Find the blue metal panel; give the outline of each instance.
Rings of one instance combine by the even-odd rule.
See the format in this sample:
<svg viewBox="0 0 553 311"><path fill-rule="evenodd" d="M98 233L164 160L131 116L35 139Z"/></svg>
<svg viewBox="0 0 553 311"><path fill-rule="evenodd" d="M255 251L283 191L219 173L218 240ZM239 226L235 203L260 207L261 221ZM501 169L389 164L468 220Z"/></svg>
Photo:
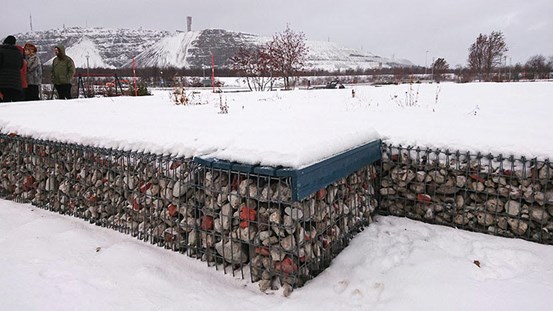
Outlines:
<svg viewBox="0 0 553 311"><path fill-rule="evenodd" d="M293 192L293 200L300 200L338 180L351 174L356 171L381 159L381 141L378 140L337 155L307 167L301 169L297 171L297 179L296 188Z"/></svg>
<svg viewBox="0 0 553 311"><path fill-rule="evenodd" d="M291 177L292 199L296 201L302 200L317 191L340 179L349 175L356 171L381 159L381 140L377 140L367 144L334 156L309 166L299 169L281 168L277 168L265 166L253 166L245 164L227 162L212 158L194 158L194 162L207 167L211 167L219 169L226 169L242 173L253 173L260 176L279 177Z"/></svg>

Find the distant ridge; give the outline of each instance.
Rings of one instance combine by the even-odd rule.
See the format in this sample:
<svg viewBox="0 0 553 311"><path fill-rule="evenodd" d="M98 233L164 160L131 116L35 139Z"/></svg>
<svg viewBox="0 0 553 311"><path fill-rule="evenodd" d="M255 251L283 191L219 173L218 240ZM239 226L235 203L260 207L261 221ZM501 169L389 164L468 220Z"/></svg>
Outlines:
<svg viewBox="0 0 553 311"><path fill-rule="evenodd" d="M207 29L198 31L170 33L166 31L93 28L74 27L70 28L30 32L17 35L18 43L33 42L38 46L40 59L47 64L53 57L53 47L58 44L66 45L67 54L73 58L77 67L87 68L87 60L89 68L115 68L130 67L134 56L138 67L155 67L200 68L211 65L211 53L213 53L216 67L225 67L229 66L229 59L241 47L249 48L263 44L271 39L250 34L219 29ZM401 67L414 66L409 60L398 60L381 57L371 53L341 46L338 43L306 40L306 44L309 49L307 65L307 69L319 69L331 71L339 70Z"/></svg>

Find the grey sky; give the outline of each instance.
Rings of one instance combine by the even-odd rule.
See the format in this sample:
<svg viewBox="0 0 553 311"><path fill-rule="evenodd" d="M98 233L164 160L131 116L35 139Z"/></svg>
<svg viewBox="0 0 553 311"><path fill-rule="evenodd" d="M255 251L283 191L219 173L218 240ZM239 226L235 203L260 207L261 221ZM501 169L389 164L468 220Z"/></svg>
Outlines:
<svg viewBox="0 0 553 311"><path fill-rule="evenodd" d="M186 29L186 16L193 16L193 29L220 28L268 36L281 31L289 24L293 30L304 32L308 40L332 41L342 45L367 51L382 56L408 59L419 65L430 64L433 58L444 57L453 68L456 64L466 65L468 47L480 33L487 34L495 30L503 32L509 47L508 57L513 63L524 62L533 55L540 54L548 57L553 55L553 0L357 0L278 0L274 1L254 0L89 0L58 0L54 1L36 0L6 1L2 6L3 15L0 21L0 36L30 31L29 15L32 14L33 30L42 30L67 26L156 29L173 31Z"/></svg>

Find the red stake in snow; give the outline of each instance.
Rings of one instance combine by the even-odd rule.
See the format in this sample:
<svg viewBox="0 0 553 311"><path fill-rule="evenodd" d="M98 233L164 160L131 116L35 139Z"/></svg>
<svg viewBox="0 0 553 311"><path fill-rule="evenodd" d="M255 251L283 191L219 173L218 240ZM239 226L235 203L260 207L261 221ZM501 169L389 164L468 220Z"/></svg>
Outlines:
<svg viewBox="0 0 553 311"><path fill-rule="evenodd" d="M138 96L138 93L136 79L136 66L135 59L134 56L132 60L133 72L134 88L135 97L136 96Z"/></svg>

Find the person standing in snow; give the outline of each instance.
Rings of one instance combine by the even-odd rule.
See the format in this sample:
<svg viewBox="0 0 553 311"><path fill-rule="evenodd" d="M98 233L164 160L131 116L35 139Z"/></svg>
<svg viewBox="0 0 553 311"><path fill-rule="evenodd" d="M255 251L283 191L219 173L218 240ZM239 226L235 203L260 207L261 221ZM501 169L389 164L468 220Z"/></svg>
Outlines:
<svg viewBox="0 0 553 311"><path fill-rule="evenodd" d="M58 94L58 99L71 99L71 80L75 73L75 66L73 61L70 57L65 54L65 48L63 45L59 45L54 48L56 56L53 61L52 68L52 82Z"/></svg>
<svg viewBox="0 0 553 311"><path fill-rule="evenodd" d="M26 62L24 49L20 45L16 45L16 46L23 57L23 66L20 71L22 84L22 99L20 100L25 100L25 93L27 89L28 85L27 80L27 62Z"/></svg>
<svg viewBox="0 0 553 311"><path fill-rule="evenodd" d="M25 100L31 101L32 100L40 100L39 91L42 80L42 65L40 59L37 55L37 49L35 45L30 43L26 43L24 47L25 55L27 63L27 80L28 86L25 92Z"/></svg>
<svg viewBox="0 0 553 311"><path fill-rule="evenodd" d="M16 41L16 37L9 35L11 36L6 37L1 46L0 44L0 102L7 102L18 101L23 99L21 71L24 65L24 59L22 54L15 45Z"/></svg>

